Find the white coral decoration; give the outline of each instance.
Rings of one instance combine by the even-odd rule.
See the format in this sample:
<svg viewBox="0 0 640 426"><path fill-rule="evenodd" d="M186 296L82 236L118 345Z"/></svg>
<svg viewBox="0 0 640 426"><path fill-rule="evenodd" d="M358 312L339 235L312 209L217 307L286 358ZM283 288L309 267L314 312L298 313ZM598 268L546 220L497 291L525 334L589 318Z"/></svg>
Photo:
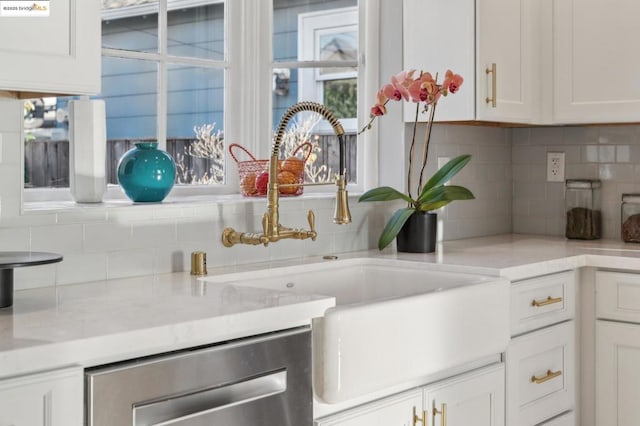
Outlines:
<svg viewBox="0 0 640 426"><path fill-rule="evenodd" d="M202 175L186 165L185 156L177 153L176 164L178 171L178 182L183 183L210 184L222 183L224 179L224 136L222 130L214 131L216 123L194 126L194 132L197 138L187 147L185 147L185 154L191 157L207 160L208 168Z"/></svg>

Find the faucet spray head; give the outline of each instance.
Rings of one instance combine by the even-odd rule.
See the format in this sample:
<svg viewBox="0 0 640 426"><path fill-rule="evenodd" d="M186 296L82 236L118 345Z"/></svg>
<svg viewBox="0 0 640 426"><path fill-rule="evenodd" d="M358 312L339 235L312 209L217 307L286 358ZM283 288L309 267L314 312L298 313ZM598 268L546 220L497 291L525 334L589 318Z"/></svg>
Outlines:
<svg viewBox="0 0 640 426"><path fill-rule="evenodd" d="M336 201L333 222L340 225L345 224L351 223L351 214L349 209L348 196L348 192L346 189L346 180L344 175L337 178L336 183L338 187L336 195Z"/></svg>

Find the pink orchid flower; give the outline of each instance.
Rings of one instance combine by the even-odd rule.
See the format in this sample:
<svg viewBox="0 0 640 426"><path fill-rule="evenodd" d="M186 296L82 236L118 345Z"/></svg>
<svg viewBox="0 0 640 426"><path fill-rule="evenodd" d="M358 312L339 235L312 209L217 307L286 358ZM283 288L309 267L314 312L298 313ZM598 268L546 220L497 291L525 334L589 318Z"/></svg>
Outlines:
<svg viewBox="0 0 640 426"><path fill-rule="evenodd" d="M426 72L421 75L419 79L414 81L408 88L411 98L413 102L424 102L431 104L437 101L441 95L440 88L435 81L430 73Z"/></svg>
<svg viewBox="0 0 640 426"><path fill-rule="evenodd" d="M415 70L409 71L404 71L396 75L391 77L391 83L385 84L382 88L384 94L390 99L396 101L405 100L409 100L410 96L409 92L407 88L413 81L412 76Z"/></svg>
<svg viewBox="0 0 640 426"><path fill-rule="evenodd" d="M381 116L386 114L386 108L385 104L387 103L390 98L386 95L384 91L384 87L378 91L377 96L377 100L376 104L372 107L370 112L372 116Z"/></svg>
<svg viewBox="0 0 640 426"><path fill-rule="evenodd" d="M454 74L451 70L447 70L445 74L445 78L442 85L444 89L453 94L457 92L462 84L464 80L462 76L458 74Z"/></svg>

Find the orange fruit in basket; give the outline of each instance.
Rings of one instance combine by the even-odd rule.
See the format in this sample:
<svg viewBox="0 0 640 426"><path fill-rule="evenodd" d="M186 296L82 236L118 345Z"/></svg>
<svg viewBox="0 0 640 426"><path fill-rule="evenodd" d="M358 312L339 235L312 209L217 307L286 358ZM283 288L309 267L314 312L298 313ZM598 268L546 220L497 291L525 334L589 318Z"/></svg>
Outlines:
<svg viewBox="0 0 640 426"><path fill-rule="evenodd" d="M298 177L293 173L289 171L284 170L278 173L278 184L294 184L298 183ZM282 194L294 194L298 191L299 187L295 186L290 187L279 187L279 192Z"/></svg>
<svg viewBox="0 0 640 426"><path fill-rule="evenodd" d="M281 169L284 171L292 172L295 176L301 176L303 172L304 168L304 163L301 159L294 157L290 157L283 161Z"/></svg>
<svg viewBox="0 0 640 426"><path fill-rule="evenodd" d="M266 195L267 193L268 184L269 176L268 172L264 172L257 176L255 180L255 189L257 194L260 195Z"/></svg>
<svg viewBox="0 0 640 426"><path fill-rule="evenodd" d="M255 173L248 173L241 179L240 184L242 194L246 196L251 196L257 194L256 183L256 177Z"/></svg>

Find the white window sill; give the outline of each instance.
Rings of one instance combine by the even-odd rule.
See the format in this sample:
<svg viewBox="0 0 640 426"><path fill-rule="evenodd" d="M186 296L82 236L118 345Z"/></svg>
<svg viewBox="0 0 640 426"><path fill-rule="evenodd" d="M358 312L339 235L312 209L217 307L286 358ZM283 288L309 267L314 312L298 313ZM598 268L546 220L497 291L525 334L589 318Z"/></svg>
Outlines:
<svg viewBox="0 0 640 426"><path fill-rule="evenodd" d="M100 203L77 203L73 201L27 201L23 203L23 215L35 214L85 211L99 211L117 209L163 208L179 208L218 205L245 204L250 203L267 204L266 197L244 197L239 194L219 195L212 195L169 196L163 202L155 202L135 203L128 200L116 199L104 201ZM335 198L335 193L315 192L293 197L280 197L280 203L283 204L298 201L322 200ZM351 192L350 197L360 195Z"/></svg>

